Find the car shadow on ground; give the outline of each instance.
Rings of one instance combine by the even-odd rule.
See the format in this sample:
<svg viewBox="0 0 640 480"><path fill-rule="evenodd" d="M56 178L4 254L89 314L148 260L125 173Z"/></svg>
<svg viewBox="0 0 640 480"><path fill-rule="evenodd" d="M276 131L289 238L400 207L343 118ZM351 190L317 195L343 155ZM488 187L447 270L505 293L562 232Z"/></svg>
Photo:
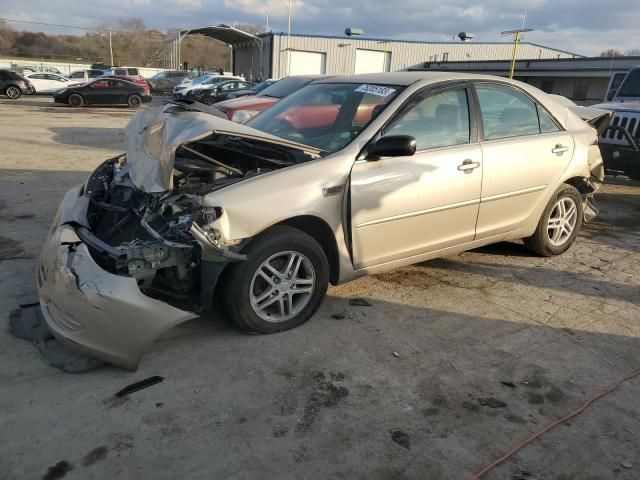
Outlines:
<svg viewBox="0 0 640 480"><path fill-rule="evenodd" d="M125 133L124 129L115 127L55 127L48 129L54 133L53 141L62 144L77 146L79 145L84 146L98 148L107 148L111 149L119 145L124 145L125 139Z"/></svg>

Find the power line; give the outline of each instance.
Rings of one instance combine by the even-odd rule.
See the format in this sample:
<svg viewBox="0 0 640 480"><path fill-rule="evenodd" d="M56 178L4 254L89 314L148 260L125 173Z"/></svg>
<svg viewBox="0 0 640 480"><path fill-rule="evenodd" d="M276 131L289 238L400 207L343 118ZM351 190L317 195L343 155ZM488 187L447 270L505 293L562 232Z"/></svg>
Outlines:
<svg viewBox="0 0 640 480"><path fill-rule="evenodd" d="M107 28L94 27L94 28L66 25L57 24L41 22L37 22L24 20L11 19L5 18L0 18L1 21L13 22L18 23L23 23L39 25L50 26L79 29L93 31L97 30L102 31L108 32L111 30Z"/></svg>

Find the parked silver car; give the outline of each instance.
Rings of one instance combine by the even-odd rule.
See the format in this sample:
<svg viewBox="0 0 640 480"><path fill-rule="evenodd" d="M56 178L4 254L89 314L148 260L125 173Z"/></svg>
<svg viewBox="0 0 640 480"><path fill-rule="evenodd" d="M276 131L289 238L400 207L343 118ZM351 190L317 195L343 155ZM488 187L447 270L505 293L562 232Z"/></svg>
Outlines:
<svg viewBox="0 0 640 480"><path fill-rule="evenodd" d="M40 257L37 279L41 309L48 326L59 340L101 359L134 370L147 346L163 332L209 308L217 295L230 318L243 330L265 334L297 327L309 319L321 303L329 283L338 284L362 276L506 240L524 239L531 251L547 256L562 254L573 244L583 222L596 214L591 197L603 178L596 130L550 96L526 84L495 77L445 73L406 72L329 78L314 82L289 96L242 125L173 104L138 112L129 126L126 154L106 161L64 197Z"/></svg>

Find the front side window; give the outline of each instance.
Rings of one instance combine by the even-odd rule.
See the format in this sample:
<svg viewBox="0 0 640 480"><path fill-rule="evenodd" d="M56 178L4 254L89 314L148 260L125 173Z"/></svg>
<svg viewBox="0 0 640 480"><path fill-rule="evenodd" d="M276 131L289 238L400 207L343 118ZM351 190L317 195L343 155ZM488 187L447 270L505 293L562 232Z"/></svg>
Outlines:
<svg viewBox="0 0 640 480"><path fill-rule="evenodd" d="M476 90L479 101L484 128L484 135L486 140L490 140L537 134L541 133L538 121L537 107L534 101L524 94L513 88L502 85L477 85Z"/></svg>
<svg viewBox="0 0 640 480"><path fill-rule="evenodd" d="M92 82L94 83L89 84L90 88L97 89L102 89L111 88L113 85L113 81L109 80L99 80L97 81Z"/></svg>
<svg viewBox="0 0 640 480"><path fill-rule="evenodd" d="M383 111L403 88L396 86L343 83L325 83L309 85L293 93L247 122L248 126L280 137L292 141L315 147L330 153L340 150L356 138L373 119Z"/></svg>
<svg viewBox="0 0 640 480"><path fill-rule="evenodd" d="M424 150L434 148L464 144L470 142L470 128L468 104L466 90L459 89L432 94L418 95L413 103L395 118L390 126L385 129L384 135L410 135L416 139L417 150Z"/></svg>

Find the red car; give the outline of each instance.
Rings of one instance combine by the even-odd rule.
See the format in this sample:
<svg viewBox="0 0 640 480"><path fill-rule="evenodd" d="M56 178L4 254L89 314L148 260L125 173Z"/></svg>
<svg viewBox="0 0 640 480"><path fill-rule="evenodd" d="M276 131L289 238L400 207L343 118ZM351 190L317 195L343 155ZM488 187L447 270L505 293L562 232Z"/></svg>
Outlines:
<svg viewBox="0 0 640 480"><path fill-rule="evenodd" d="M212 106L216 109L226 114L228 119L240 123L244 123L262 111L279 101L286 96L298 90L313 81L320 78L327 78L324 76L291 76L278 81L260 92L256 95L237 98L216 103Z"/></svg>
<svg viewBox="0 0 640 480"><path fill-rule="evenodd" d="M151 95L151 90L149 85L147 81L143 77L139 76L129 75L131 76L113 75L104 75L98 78L102 78L121 79L133 83L143 89L147 95Z"/></svg>

